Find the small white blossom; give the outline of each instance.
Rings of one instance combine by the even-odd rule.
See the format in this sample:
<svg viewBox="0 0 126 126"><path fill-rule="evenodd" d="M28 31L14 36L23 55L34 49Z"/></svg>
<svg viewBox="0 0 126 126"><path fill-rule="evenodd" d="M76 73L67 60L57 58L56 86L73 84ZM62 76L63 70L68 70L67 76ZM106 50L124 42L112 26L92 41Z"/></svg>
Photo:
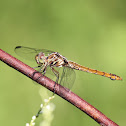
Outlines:
<svg viewBox="0 0 126 126"><path fill-rule="evenodd" d="M42 114L44 112L42 110L38 113Z"/></svg>
<svg viewBox="0 0 126 126"><path fill-rule="evenodd" d="M35 126L35 122L31 124L33 125L31 126Z"/></svg>
<svg viewBox="0 0 126 126"><path fill-rule="evenodd" d="M29 126L29 123L26 123L26 126Z"/></svg>
<svg viewBox="0 0 126 126"><path fill-rule="evenodd" d="M41 104L40 106L42 109L43 105L43 104Z"/></svg>
<svg viewBox="0 0 126 126"><path fill-rule="evenodd" d="M48 102L48 99L44 99L44 102Z"/></svg>
<svg viewBox="0 0 126 126"><path fill-rule="evenodd" d="M32 120L35 120L36 118L36 116L34 116L33 115Z"/></svg>
<svg viewBox="0 0 126 126"><path fill-rule="evenodd" d="M48 105L45 107L49 110L50 109L50 105Z"/></svg>

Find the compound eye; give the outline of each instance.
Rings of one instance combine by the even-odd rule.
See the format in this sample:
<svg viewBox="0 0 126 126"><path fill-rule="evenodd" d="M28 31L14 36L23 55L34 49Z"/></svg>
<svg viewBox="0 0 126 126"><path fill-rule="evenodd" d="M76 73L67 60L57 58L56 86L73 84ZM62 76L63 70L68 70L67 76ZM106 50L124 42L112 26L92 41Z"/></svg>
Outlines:
<svg viewBox="0 0 126 126"><path fill-rule="evenodd" d="M38 62L36 63L40 64L43 64L45 59L45 57L44 53L40 52L38 55Z"/></svg>
<svg viewBox="0 0 126 126"><path fill-rule="evenodd" d="M39 63L39 59L37 54L35 57L35 59L37 63L38 65Z"/></svg>
<svg viewBox="0 0 126 126"><path fill-rule="evenodd" d="M39 57L41 61L44 57L45 56L44 53L41 53L40 52Z"/></svg>
<svg viewBox="0 0 126 126"><path fill-rule="evenodd" d="M43 56L41 55L39 57L41 61L43 58Z"/></svg>

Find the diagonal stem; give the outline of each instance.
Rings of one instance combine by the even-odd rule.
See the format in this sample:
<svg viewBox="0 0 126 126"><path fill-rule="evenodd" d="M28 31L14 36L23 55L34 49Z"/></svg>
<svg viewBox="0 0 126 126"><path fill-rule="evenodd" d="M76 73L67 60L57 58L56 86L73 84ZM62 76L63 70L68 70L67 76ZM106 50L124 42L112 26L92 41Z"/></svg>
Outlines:
<svg viewBox="0 0 126 126"><path fill-rule="evenodd" d="M59 95L61 97L66 100L70 103L72 104L88 115L98 123L102 126L118 126L118 124L117 124L111 120L98 110L94 107L78 96L72 92L60 85L55 83L55 82L45 76L42 76L42 74L38 72L29 66L20 61L14 57L12 56L0 49L0 60L2 61L11 67L22 73L28 77L35 81L41 85L45 87L51 91L54 92L54 85L55 87L55 94Z"/></svg>

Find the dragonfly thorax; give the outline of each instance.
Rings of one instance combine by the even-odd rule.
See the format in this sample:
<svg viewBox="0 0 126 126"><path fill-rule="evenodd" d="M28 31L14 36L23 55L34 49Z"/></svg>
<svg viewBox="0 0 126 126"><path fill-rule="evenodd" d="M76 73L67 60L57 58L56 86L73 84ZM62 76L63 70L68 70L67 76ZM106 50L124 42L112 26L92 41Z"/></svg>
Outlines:
<svg viewBox="0 0 126 126"><path fill-rule="evenodd" d="M63 56L58 53L59 52L53 52L55 53L51 53L47 58L48 65L52 67L61 67L69 65L68 64L67 59Z"/></svg>

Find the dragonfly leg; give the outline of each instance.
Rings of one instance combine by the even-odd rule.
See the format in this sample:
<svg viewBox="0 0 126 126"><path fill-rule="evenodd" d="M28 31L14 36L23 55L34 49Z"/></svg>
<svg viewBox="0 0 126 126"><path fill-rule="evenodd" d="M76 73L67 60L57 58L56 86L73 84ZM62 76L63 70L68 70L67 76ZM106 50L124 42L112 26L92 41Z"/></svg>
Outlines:
<svg viewBox="0 0 126 126"><path fill-rule="evenodd" d="M33 69L41 67L42 66L38 66L36 67L32 67Z"/></svg>
<svg viewBox="0 0 126 126"><path fill-rule="evenodd" d="M35 68L42 67L40 71L37 71L33 73L33 77L35 74L36 73L43 73L41 74L43 75L38 78L37 79L37 80L40 79L40 78L45 75L46 71L46 66L42 65L43 66L33 67Z"/></svg>
<svg viewBox="0 0 126 126"><path fill-rule="evenodd" d="M43 77L45 75L46 71L46 66L42 66L42 69L39 71L43 73Z"/></svg>
<svg viewBox="0 0 126 126"><path fill-rule="evenodd" d="M53 72L56 76L56 78L57 78L54 86L54 90L53 95L55 94L55 86L57 82L58 84L59 76L59 72L57 71L52 67L51 68Z"/></svg>

